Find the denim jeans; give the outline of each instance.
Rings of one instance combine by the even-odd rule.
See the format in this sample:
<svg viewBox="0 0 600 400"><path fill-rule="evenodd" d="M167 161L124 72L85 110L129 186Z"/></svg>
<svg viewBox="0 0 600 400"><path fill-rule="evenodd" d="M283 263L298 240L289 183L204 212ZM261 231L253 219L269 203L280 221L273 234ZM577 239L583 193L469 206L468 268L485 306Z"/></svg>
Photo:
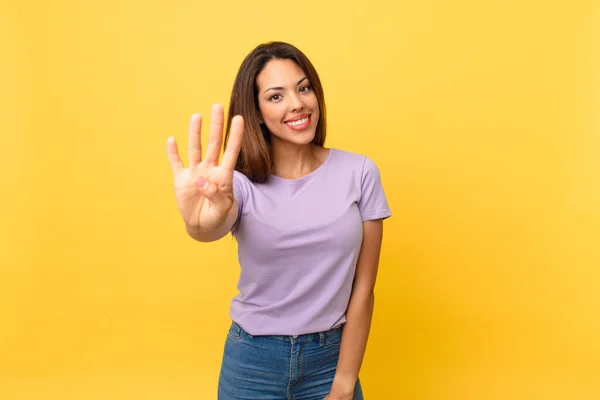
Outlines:
<svg viewBox="0 0 600 400"><path fill-rule="evenodd" d="M329 393L336 370L339 355L342 331L341 327L325 332L295 336L253 336L244 331L240 326L233 322L229 330L225 346L218 387L218 400L321 400ZM354 400L363 400L360 382L357 382L354 393Z"/></svg>

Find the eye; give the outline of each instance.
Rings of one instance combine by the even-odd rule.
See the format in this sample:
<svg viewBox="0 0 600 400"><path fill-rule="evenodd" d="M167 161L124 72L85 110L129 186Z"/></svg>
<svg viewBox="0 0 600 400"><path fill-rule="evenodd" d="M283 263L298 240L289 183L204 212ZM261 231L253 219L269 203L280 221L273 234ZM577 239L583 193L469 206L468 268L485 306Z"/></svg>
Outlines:
<svg viewBox="0 0 600 400"><path fill-rule="evenodd" d="M307 86L304 86L300 88L300 92L307 92L311 90L312 89L310 85L305 85Z"/></svg>
<svg viewBox="0 0 600 400"><path fill-rule="evenodd" d="M268 100L271 101L278 101L281 97L281 95L279 94L275 94L271 96L270 96Z"/></svg>

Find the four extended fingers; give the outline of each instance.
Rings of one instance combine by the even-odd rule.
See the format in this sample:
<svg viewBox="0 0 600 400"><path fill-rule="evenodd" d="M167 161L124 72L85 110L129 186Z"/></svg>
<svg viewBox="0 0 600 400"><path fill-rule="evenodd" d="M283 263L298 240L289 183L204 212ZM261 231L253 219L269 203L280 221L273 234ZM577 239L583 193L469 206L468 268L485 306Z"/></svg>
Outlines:
<svg viewBox="0 0 600 400"><path fill-rule="evenodd" d="M216 165L218 161L223 138L223 124L224 120L223 111L223 107L219 104L215 104L212 108L211 124L208 144L205 159L209 164ZM227 169L233 171L241 149L244 127L244 122L242 117L238 115L233 117L230 135L224 155L222 165ZM189 137L188 141L189 149L189 161L190 167L197 166L202 160L201 129L202 118L200 114L196 113L191 116L189 128ZM174 174L180 173L183 169L183 164L179 154L177 144L175 138L169 137L167 141L167 153L168 159Z"/></svg>

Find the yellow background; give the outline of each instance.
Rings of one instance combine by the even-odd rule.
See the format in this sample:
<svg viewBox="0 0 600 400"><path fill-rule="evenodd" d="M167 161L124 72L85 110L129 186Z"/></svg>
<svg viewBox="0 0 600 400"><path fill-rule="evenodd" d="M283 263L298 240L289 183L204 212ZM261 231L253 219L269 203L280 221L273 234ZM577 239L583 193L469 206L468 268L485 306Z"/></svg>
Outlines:
<svg viewBox="0 0 600 400"><path fill-rule="evenodd" d="M188 117L197 110L207 116L213 101L227 104L235 73L245 55L258 43L278 39L294 43L312 59L324 83L329 115L328 145L369 155L379 165L394 217L386 222L373 330L361 376L367 399L455 400L504 399L599 399L600 391L600 4L596 1L313 1L123 1L83 2L70 0L29 2L13 0L0 4L0 399L214 399L230 303L238 276L235 241L228 238L212 244L200 244L187 237L175 207L171 173L164 151L166 136L175 134L186 157Z"/></svg>

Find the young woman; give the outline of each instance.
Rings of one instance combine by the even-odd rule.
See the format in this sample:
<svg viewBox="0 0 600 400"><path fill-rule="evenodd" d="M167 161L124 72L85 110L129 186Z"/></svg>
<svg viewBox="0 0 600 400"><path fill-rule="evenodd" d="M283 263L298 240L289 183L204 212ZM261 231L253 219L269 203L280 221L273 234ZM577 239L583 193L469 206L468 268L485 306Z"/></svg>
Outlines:
<svg viewBox="0 0 600 400"><path fill-rule="evenodd" d="M233 321L226 340L218 390L219 400L250 399L344 400L363 399L358 376L367 342L374 304L374 290L383 232L383 220L391 215L376 166L368 157L324 146L326 132L325 103L321 82L312 64L301 51L287 43L271 42L257 47L244 59L235 80L229 108L223 158L219 165L220 150L223 140L224 109L218 104L213 106L208 144L203 160L200 136L201 116L192 115L189 131L189 167L184 169L174 139L168 138L167 153L175 178L176 202L190 237L202 242L216 241L231 232L237 240L241 273L238 285L239 293L232 301L230 314Z"/></svg>

